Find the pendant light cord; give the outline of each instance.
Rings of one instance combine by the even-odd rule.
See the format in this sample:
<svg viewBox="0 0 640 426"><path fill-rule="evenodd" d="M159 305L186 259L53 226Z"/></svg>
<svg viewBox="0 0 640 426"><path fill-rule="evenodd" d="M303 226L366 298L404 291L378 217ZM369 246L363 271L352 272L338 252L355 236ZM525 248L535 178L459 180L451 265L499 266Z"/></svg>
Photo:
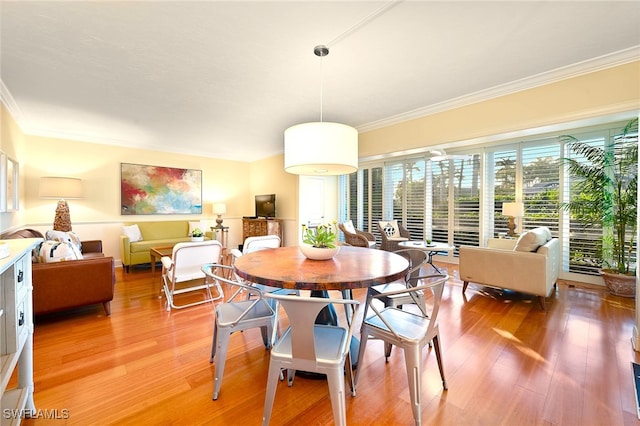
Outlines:
<svg viewBox="0 0 640 426"><path fill-rule="evenodd" d="M336 37L326 44L327 47L330 47L337 43L358 29L371 21L392 7L396 5L403 0L390 0L374 11L368 15L363 18L354 25Z"/></svg>

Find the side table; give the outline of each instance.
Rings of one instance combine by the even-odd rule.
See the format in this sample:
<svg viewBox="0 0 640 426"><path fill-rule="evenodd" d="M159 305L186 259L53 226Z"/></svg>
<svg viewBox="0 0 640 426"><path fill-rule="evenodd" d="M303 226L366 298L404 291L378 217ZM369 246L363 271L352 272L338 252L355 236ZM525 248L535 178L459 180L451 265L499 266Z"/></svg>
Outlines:
<svg viewBox="0 0 640 426"><path fill-rule="evenodd" d="M212 234L213 238L217 240L221 243L224 248L226 248L228 243L228 234L229 228L228 226L224 226L218 225L220 226L214 226L210 227Z"/></svg>

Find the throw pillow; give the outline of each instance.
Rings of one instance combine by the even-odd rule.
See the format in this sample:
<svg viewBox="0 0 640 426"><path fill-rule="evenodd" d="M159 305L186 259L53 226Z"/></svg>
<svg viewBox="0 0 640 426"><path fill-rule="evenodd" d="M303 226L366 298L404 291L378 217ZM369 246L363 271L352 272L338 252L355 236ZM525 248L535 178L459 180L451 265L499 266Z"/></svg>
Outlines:
<svg viewBox="0 0 640 426"><path fill-rule="evenodd" d="M525 232L521 234L514 248L514 251L534 252L541 246L548 242L551 238L551 234L549 229L545 227L539 227Z"/></svg>
<svg viewBox="0 0 640 426"><path fill-rule="evenodd" d="M137 224L132 225L128 226L123 226L122 228L123 234L129 238L130 242L133 242L142 241L143 239L141 232Z"/></svg>
<svg viewBox="0 0 640 426"><path fill-rule="evenodd" d="M191 222L190 220L189 225L189 232L187 236L191 236L192 233L194 229L198 228L199 229L204 233L206 230L206 223L203 221L199 221Z"/></svg>
<svg viewBox="0 0 640 426"><path fill-rule="evenodd" d="M82 247L80 239L75 232L71 231L65 232L64 231L48 230L45 234L45 239L50 241L63 242L72 244L77 247L80 252L82 251Z"/></svg>
<svg viewBox="0 0 640 426"><path fill-rule="evenodd" d="M70 260L78 260L83 258L82 254L75 245L67 242L61 242L48 240L41 243L40 250L39 261L47 263L54 262L58 262Z"/></svg>
<svg viewBox="0 0 640 426"><path fill-rule="evenodd" d="M344 229L349 233L356 234L356 231L353 224L351 220L344 222L343 225Z"/></svg>
<svg viewBox="0 0 640 426"><path fill-rule="evenodd" d="M380 227L387 237L388 238L399 238L400 234L396 219L389 221L380 221L379 223Z"/></svg>

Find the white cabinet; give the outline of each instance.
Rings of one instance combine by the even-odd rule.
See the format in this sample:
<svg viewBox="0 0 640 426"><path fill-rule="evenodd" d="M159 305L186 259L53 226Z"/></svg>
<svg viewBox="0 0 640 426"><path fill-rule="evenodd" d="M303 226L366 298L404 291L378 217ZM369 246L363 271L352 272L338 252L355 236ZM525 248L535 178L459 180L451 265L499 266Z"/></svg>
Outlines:
<svg viewBox="0 0 640 426"><path fill-rule="evenodd" d="M36 411L33 398L34 385L33 374L33 329L31 251L41 240L37 239L16 239L1 241L9 245L9 256L0 260L0 376L1 404L0 419L2 425L19 424L22 418L27 417ZM17 384L8 385L17 367Z"/></svg>

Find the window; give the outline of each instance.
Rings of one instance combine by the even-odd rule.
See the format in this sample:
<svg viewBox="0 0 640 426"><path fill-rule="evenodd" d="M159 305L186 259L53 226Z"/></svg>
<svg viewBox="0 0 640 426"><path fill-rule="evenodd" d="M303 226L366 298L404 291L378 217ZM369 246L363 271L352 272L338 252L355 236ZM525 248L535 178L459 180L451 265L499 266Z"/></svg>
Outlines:
<svg viewBox="0 0 640 426"><path fill-rule="evenodd" d="M576 180L564 172L562 157L568 156L557 135L540 135L527 140L515 140L458 149L455 155L442 159L417 156L364 167L357 176L363 184L350 183L349 212L351 216L358 214L370 215L364 222L379 240L377 221L384 219L398 219L410 230L412 239L430 238L438 242L446 242L456 245L484 245L487 239L507 232L508 218L502 215L502 202L519 201L524 203L524 217L517 219L522 230L542 226L549 227L553 236L562 239L563 272L596 275L601 266L598 260L602 251L602 233L611 232L600 226L584 227L578 220L563 210L562 205L573 197L580 197ZM563 132L603 146L620 132L619 122L585 130L577 129ZM637 144L637 135L628 142ZM348 178L356 179L354 174Z"/></svg>

